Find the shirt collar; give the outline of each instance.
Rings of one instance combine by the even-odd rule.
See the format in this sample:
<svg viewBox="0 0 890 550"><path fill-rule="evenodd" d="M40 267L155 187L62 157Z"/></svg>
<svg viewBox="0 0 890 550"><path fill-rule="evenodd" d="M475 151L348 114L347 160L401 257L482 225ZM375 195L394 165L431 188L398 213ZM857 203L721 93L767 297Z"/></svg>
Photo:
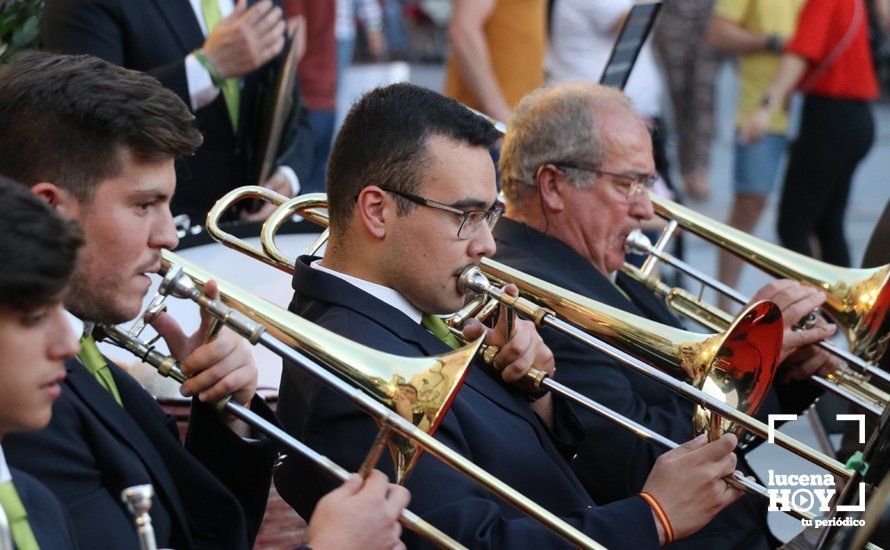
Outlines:
<svg viewBox="0 0 890 550"><path fill-rule="evenodd" d="M95 324L91 322L89 323L85 322L70 312L66 308L65 312L65 316L75 335L80 335L79 339L85 336L90 336L92 333L92 329Z"/></svg>
<svg viewBox="0 0 890 550"><path fill-rule="evenodd" d="M2 445L0 445L0 483L8 482L11 481L11 474L2 449Z"/></svg>
<svg viewBox="0 0 890 550"><path fill-rule="evenodd" d="M405 297L395 290L389 287L363 280L354 276L342 273L331 269L321 265L321 259L313 261L310 265L311 268L327 273L349 283L363 291L394 307L406 315L415 322L419 324L423 316L422 312L411 304Z"/></svg>

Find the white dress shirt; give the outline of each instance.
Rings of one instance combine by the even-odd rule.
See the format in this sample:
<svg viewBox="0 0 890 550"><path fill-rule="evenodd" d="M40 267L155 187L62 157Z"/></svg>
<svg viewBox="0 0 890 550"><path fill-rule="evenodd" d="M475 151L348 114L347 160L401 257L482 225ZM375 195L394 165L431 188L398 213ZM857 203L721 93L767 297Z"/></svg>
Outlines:
<svg viewBox="0 0 890 550"><path fill-rule="evenodd" d="M598 83L617 37L615 26L634 4L634 0L559 0L554 5L551 37L545 63L550 83L581 81ZM662 78L652 50L650 37L644 45L632 70L624 91L630 97L637 112L642 118L660 117L663 92Z"/></svg>
<svg viewBox="0 0 890 550"><path fill-rule="evenodd" d="M311 268L327 273L344 281L377 298L400 311L406 315L413 321L420 325L423 314L420 310L415 307L402 295L394 289L374 283L346 274L330 269L321 265L321 260L315 260L310 265Z"/></svg>
<svg viewBox="0 0 890 550"><path fill-rule="evenodd" d="M0 483L8 482L12 480L10 470L6 461L5 456L2 449L2 445L0 445Z"/></svg>

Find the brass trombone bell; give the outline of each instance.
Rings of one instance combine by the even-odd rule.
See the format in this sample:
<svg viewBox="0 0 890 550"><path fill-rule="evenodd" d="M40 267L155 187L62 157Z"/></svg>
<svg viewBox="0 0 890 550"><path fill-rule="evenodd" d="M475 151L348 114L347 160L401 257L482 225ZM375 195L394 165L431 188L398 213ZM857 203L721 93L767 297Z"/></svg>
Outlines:
<svg viewBox="0 0 890 550"><path fill-rule="evenodd" d="M410 422L426 434L433 435L465 377L480 341L436 357L406 358L384 353L356 343L286 311L231 284L218 279L223 302L233 308L237 304L249 304L250 316L254 322L251 327L264 327L275 337L299 351L325 364L333 366L336 375L359 388L397 414L405 414ZM387 442L394 462L397 483L402 483L418 459L421 449L414 442L399 435L395 435ZM175 270L187 268L190 279L195 281L198 290L212 275L170 251L162 251L162 262L166 271L174 271L174 275L164 280L161 287L161 293L171 293L164 285L175 276ZM407 388L416 396L409 413L405 412L403 404ZM246 337L253 343L259 342L260 334L247 333ZM180 298L191 298L187 295L174 294Z"/></svg>
<svg viewBox="0 0 890 550"><path fill-rule="evenodd" d="M794 280L819 289L826 293L827 299L822 308L845 332L853 358L842 357L861 371L870 363L879 361L886 349L890 338L890 264L870 269L846 268L825 263L792 251L716 221L674 202L650 193L650 199L658 215L713 243L774 277ZM878 369L872 369L868 372L886 382L890 382L890 375Z"/></svg>
<svg viewBox="0 0 890 550"><path fill-rule="evenodd" d="M734 320L733 316L687 291L681 288L673 288L662 282L654 272L647 275L644 271L630 264L625 264L622 270L629 276L663 297L667 306L677 312L712 330L719 331L726 330ZM821 387L840 396L875 416L880 416L890 402L890 395L869 382L867 375L859 374L842 365L835 373L825 376L814 375L810 378ZM649 240L643 234L637 235L632 234L628 236L629 242L632 238L637 247Z"/></svg>

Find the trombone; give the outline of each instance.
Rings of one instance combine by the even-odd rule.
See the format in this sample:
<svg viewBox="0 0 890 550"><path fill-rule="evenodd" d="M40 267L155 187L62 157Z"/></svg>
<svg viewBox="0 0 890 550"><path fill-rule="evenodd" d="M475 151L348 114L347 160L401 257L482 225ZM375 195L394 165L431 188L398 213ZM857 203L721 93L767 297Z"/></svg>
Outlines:
<svg viewBox="0 0 890 550"><path fill-rule="evenodd" d="M492 272L495 278L514 283L520 288L520 298L509 297L502 289L487 282L487 278L465 272L460 282L468 290L477 294L485 294L513 308L520 316L534 321L540 326L547 326L589 345L721 417L724 428L733 431L732 422L765 439L769 436L769 430L765 424L726 402L737 398L743 407L746 401L755 401L757 392L766 390L759 385L753 386L755 395L749 398L732 386L734 373L749 377L757 374L738 369L745 364L745 357L734 363L731 358L749 353L778 359L780 343L775 341L775 334L781 332L781 318L776 306L767 302L758 303L747 310L726 333L712 336L699 343L677 344L670 338L657 333L646 333L637 327L648 321L555 286L493 261L485 259L481 264L482 271ZM773 435L775 443L845 479L852 475L843 464L775 430ZM650 355L655 364L664 365L677 361L684 366L689 366L689 358L682 355L691 350L695 359L708 367L697 371L699 377L713 373L700 388L677 379L636 357ZM695 334L662 326L664 334ZM680 356L665 352L679 346Z"/></svg>
<svg viewBox="0 0 890 550"><path fill-rule="evenodd" d="M384 353L356 343L257 297L217 277L171 252L163 250L161 272L164 276L160 293L194 301L219 321L254 344L261 344L288 361L295 363L373 416L382 428L365 464L377 459L381 444L388 444L401 482L417 459L421 449L430 453L578 547L596 549L604 548L588 536L476 465L468 459L432 437L430 433L438 425L480 345L480 341L451 352L433 357L409 358ZM395 401L400 383L433 385L441 390L428 396L430 400L418 425L398 414ZM212 278L218 283L220 299L212 300L203 291L204 285ZM447 380L459 380L445 386Z"/></svg>
<svg viewBox="0 0 890 550"><path fill-rule="evenodd" d="M732 316L682 289L669 287L659 279L654 270L657 261L662 261L737 302L743 305L747 301L744 295L671 255L663 250L678 225L676 221L671 221L654 246L639 230L627 236L626 245L629 251L649 256L641 269L626 263L623 270L626 274L664 297L669 307L711 329L720 330ZM855 372L849 367L842 367L835 373L824 377L812 376L815 383L855 404L874 416L880 416L890 401L890 395L869 381L872 374L884 381L889 377L886 373L847 351L825 341L817 343L820 347L841 358L859 372ZM759 262L760 251L751 255ZM725 229L744 235L743 233L727 226ZM769 243L758 243L764 246L779 248ZM706 221L711 224L722 225L712 220ZM871 310L878 310L881 306L871 306ZM807 258L810 262L821 263ZM788 250L784 254L794 254ZM844 269L829 266L836 270Z"/></svg>
<svg viewBox="0 0 890 550"><path fill-rule="evenodd" d="M773 244L711 219L688 208L650 193L650 199L658 215L715 244L775 277L794 280L820 289L828 296L821 308L845 331L851 351L841 349L826 342L819 343L822 347L845 361L860 374L874 377L886 383L890 383L890 374L871 364L880 360L890 341L890 264L870 269L843 268L822 262ZM673 265L675 259L662 251L675 230L670 225L655 246L651 247L652 261L648 263L653 266L659 259ZM724 285L716 286L713 278L687 272L693 277L725 294L734 300L744 302L744 298ZM681 272L690 266L676 266Z"/></svg>
<svg viewBox="0 0 890 550"><path fill-rule="evenodd" d="M478 284L479 289L486 292L490 289L510 306L520 306L517 312L541 325L551 326L594 347L699 405L701 414L697 415L696 425L697 433L709 431L712 437L741 425L762 438L768 438L769 429L766 425L727 403L731 401L749 409L759 404L771 380L780 345L781 329L780 315L776 306L763 303L753 306L748 317L740 319L737 330L714 336L698 335L649 321L551 285L488 259L482 259L481 270L514 283L535 301L543 295L546 306L569 318L569 323L527 300L507 296L478 277L461 277L469 285ZM289 199L262 187L246 186L231 191L217 202L208 215L206 227L211 236L223 244L288 273L292 272L293 261L275 245L276 231L286 221L296 213L323 226L327 225L325 194L310 194ZM234 203L247 198L260 198L279 205L262 227L260 249L220 229L218 223L221 215ZM773 438L776 443L846 479L852 474L843 465L776 430ZM747 368L744 361L732 361L733 354L742 353L739 342L760 356L773 357L771 368ZM623 344L658 364L667 364L676 374L703 383L703 390L676 379L620 349ZM731 375L735 371L749 380L746 386L732 386ZM757 329L758 337L748 342L743 329ZM315 250L325 241L326 231L314 243ZM703 408L718 414L711 416ZM633 327L647 327L641 331Z"/></svg>
<svg viewBox="0 0 890 550"><path fill-rule="evenodd" d="M700 299L684 289L670 287L658 278L631 264L625 264L622 270L629 276L663 297L669 307L704 326L713 330L724 330L734 319L730 314ZM880 416L890 400L890 395L867 381L867 377L842 366L835 373L824 376L815 375L810 378L823 388L844 398L875 416ZM644 234L635 231L627 237L628 250L642 253L654 248ZM672 256L662 253L662 258L670 258L671 265L688 267L698 273L698 271ZM724 286L718 281L714 282Z"/></svg>
<svg viewBox="0 0 890 550"><path fill-rule="evenodd" d="M328 475L342 483L350 476L349 472L325 456L315 451L280 428L244 406L233 402L227 397L216 404L218 410L228 413L267 435L292 451L301 455L317 466ZM159 351L151 345L144 342L134 333L114 325L99 325L96 332L100 338L128 351L157 370L160 375L171 378L181 383L187 379L176 359ZM151 495L144 496L145 488L152 489L149 485L130 488L124 491L123 497L137 519L142 549L155 548L153 531L150 535L152 544L146 546L151 528L150 517L147 513L147 508L151 503ZM463 549L463 546L406 508L401 514L399 520L402 525L444 549Z"/></svg>

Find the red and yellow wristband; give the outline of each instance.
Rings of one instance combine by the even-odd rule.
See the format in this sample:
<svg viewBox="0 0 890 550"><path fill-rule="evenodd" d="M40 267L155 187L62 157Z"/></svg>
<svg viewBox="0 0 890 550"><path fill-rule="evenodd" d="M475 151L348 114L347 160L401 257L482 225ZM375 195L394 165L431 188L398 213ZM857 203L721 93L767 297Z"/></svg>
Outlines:
<svg viewBox="0 0 890 550"><path fill-rule="evenodd" d="M662 526L665 536L665 540L664 544L668 544L674 540L674 532L668 516L664 509L656 499L650 494L646 492L640 492L639 496L645 500Z"/></svg>

